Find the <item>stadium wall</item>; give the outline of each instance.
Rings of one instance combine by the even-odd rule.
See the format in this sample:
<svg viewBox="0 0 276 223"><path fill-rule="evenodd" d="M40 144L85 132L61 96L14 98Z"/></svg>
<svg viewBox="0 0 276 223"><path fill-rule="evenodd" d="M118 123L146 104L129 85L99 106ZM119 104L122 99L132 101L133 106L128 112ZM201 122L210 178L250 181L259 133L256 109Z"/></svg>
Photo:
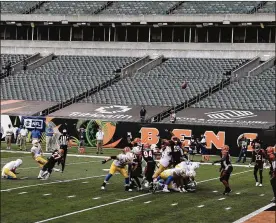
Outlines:
<svg viewBox="0 0 276 223"><path fill-rule="evenodd" d="M266 60L275 55L275 44L273 43L225 43L160 43L128 42L109 42L61 41L35 41L13 40L1 40L1 52L7 54L33 54L39 51L43 56L53 53L56 55L80 55L103 56L117 56L138 57L142 57L147 54L151 58L155 58L161 55L168 58L173 57L179 57L183 58L187 57L208 58L252 58L259 56L262 60Z"/></svg>
<svg viewBox="0 0 276 223"><path fill-rule="evenodd" d="M271 136L275 135L275 129L267 135L267 130L257 129L210 126L199 126L179 124L171 124L153 123L149 124L125 122L112 122L96 120L65 119L61 118L47 117L44 120L47 127L50 122L52 126L56 126L55 131L56 133L60 134L65 127L71 136L73 136L72 145L79 145L78 136L79 134L78 129L82 127L86 130L86 136L85 141L87 146L95 146L96 142L95 135L99 126L101 126L105 134L103 142L105 148L122 148L128 145L127 137L128 133L131 133L133 139L137 137L141 138L143 143L160 144L162 139L170 139L173 134L178 137L187 145L191 136L200 137L201 134L205 134L207 144L207 148L210 154L217 154L222 146L226 144L230 146L231 150L231 155L236 156L239 154L238 144L238 140L243 134L252 141L258 135L264 142L264 147L275 144L275 138ZM40 117L9 116L11 123L17 123L14 127L24 123L23 122L26 118L31 123L39 123L42 118ZM249 145L248 149L250 152L251 148ZM32 130L33 127L29 129Z"/></svg>

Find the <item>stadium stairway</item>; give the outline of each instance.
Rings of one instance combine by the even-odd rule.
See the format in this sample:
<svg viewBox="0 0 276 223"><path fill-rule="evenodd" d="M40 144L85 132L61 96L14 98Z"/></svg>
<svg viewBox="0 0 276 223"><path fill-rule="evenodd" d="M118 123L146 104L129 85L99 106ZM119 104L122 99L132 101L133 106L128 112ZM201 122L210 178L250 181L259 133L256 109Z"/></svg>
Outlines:
<svg viewBox="0 0 276 223"><path fill-rule="evenodd" d="M194 105L195 104L208 97L209 97L217 92L218 92L225 88L231 84L238 81L247 76L253 70L260 66L261 62L259 57L256 57L237 67L231 71L224 74L224 75L228 78L221 81L221 82L216 85L211 87L207 90L190 99L174 107L172 107L165 111L156 115L156 116L150 118L156 122L161 122L165 119L168 120L167 118L169 117L172 110L176 112L176 113Z"/></svg>

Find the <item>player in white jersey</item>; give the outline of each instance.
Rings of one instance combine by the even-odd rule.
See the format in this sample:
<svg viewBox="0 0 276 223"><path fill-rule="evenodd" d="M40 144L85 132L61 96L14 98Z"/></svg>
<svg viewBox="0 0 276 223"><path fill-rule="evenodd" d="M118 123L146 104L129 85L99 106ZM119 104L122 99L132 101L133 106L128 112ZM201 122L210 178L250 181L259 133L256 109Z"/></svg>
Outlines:
<svg viewBox="0 0 276 223"><path fill-rule="evenodd" d="M23 163L21 159L17 159L16 161L10 161L9 163L5 164L5 165L2 169L2 178L13 179L17 179L16 172L15 172L18 167Z"/></svg>
<svg viewBox="0 0 276 223"><path fill-rule="evenodd" d="M40 143L39 145L39 141L35 139L35 140L32 141L33 147L31 149L32 158L38 163L40 168L41 168L47 163L47 159L46 161L42 156L43 156L43 152Z"/></svg>
<svg viewBox="0 0 276 223"><path fill-rule="evenodd" d="M155 182L157 178L166 168L170 167L169 166L171 161L172 156L172 152L170 147L168 146L163 150L161 158L159 163L160 163L158 170L154 173L153 178Z"/></svg>
<svg viewBox="0 0 276 223"><path fill-rule="evenodd" d="M129 152L125 154L120 154L116 156L112 156L102 161L102 164L104 164L112 159L114 160L111 165L108 175L106 176L104 181L101 187L102 190L104 190L106 186L106 184L109 180L114 174L116 172L120 172L123 176L125 179L125 190L127 191L131 191L131 189L129 187L129 177L126 168L127 165L132 164L134 158L134 154L130 152Z"/></svg>

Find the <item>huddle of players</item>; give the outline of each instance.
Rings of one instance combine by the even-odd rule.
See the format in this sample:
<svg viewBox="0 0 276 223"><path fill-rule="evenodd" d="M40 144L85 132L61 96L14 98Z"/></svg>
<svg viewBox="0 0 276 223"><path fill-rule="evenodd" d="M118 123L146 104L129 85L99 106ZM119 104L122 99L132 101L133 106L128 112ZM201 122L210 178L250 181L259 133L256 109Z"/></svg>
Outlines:
<svg viewBox="0 0 276 223"><path fill-rule="evenodd" d="M132 191L134 186L136 186L138 191L142 189L143 182L151 190L153 190L161 186L164 192L170 192L170 189L180 192L186 192L185 186L195 175L195 169L199 167L198 163L185 162L189 160L182 148L182 144L178 138L172 137L170 141L166 140L162 143L160 151L155 144L151 145L147 144L142 145L140 139L135 139L133 148L125 147L123 153L116 156L112 156L102 161L103 164L110 160L114 160L106 177L101 187L103 191L107 183L114 174L115 172L119 172L125 177L125 191ZM156 158L160 156L161 155L159 163L156 162ZM155 172L155 170L158 165L158 168ZM142 182L139 182L141 178Z"/></svg>

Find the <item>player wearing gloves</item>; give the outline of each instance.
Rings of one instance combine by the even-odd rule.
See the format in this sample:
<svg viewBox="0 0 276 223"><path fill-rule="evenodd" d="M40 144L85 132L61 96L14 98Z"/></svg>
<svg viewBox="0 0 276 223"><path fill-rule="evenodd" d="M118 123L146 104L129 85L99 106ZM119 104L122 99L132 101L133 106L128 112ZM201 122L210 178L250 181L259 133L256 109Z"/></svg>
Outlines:
<svg viewBox="0 0 276 223"><path fill-rule="evenodd" d="M114 174L116 172L120 172L123 176L125 179L125 190L128 191L132 191L129 187L129 177L127 173L126 166L133 163L134 158L134 154L130 152L129 152L125 154L120 154L116 156L112 156L102 161L102 164L104 164L109 161L112 160L114 160L111 165L108 175L106 176L104 181L101 187L102 190L105 190L106 184Z"/></svg>
<svg viewBox="0 0 276 223"><path fill-rule="evenodd" d="M253 162L255 162L254 171L254 177L256 182L256 186L258 186L262 187L263 177L263 170L264 164L266 157L265 151L264 150L260 148L260 144L259 143L255 143L255 150L253 152L251 161L249 165L250 168ZM260 181L259 183L257 173L259 169Z"/></svg>
<svg viewBox="0 0 276 223"><path fill-rule="evenodd" d="M10 161L9 163L5 164L5 165L2 169L2 178L13 179L17 179L16 172L16 169L23 163L21 159L17 159L16 161Z"/></svg>
<svg viewBox="0 0 276 223"><path fill-rule="evenodd" d="M233 170L233 168L231 162L229 151L229 147L230 146L226 145L221 149L221 159L212 163L213 165L220 162L221 164L220 172L221 172L220 176L220 180L223 184L225 187L225 191L222 193L225 195L229 194L232 191L229 186L229 182L230 176Z"/></svg>

